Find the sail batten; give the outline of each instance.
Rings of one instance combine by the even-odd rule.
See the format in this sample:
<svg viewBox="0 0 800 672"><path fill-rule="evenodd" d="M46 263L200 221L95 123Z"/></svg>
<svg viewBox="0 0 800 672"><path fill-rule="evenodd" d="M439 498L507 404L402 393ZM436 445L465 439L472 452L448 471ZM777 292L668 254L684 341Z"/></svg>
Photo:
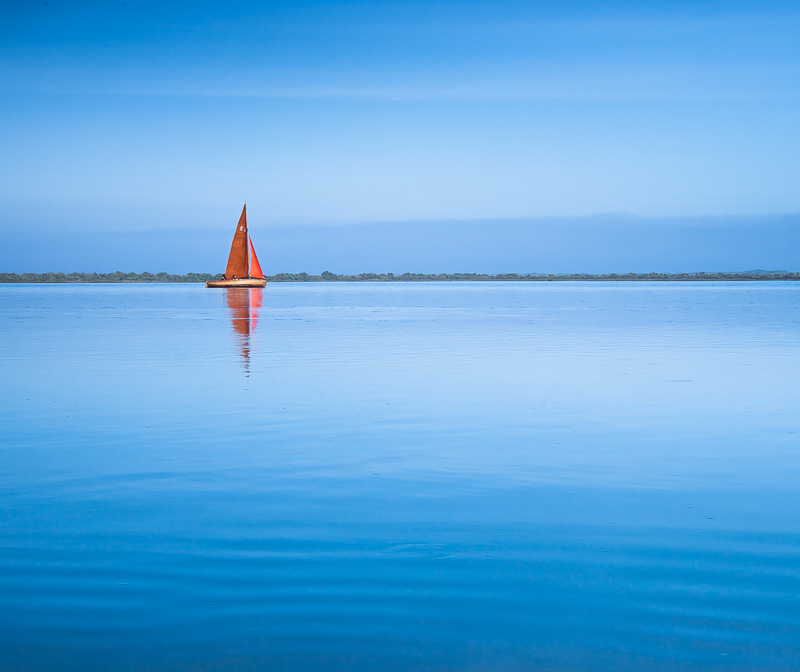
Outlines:
<svg viewBox="0 0 800 672"><path fill-rule="evenodd" d="M248 232L247 227L246 204L243 208L231 246L228 262L225 273L226 279L241 278L247 278L249 269L248 266Z"/></svg>

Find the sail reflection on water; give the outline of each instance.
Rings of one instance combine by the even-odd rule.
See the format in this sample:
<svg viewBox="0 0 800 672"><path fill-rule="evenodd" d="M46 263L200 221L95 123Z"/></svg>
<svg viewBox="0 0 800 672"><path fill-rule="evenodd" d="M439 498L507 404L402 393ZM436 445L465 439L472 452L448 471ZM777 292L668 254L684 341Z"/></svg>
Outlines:
<svg viewBox="0 0 800 672"><path fill-rule="evenodd" d="M258 319L258 313L262 300L262 288L227 288L226 293L226 299L234 332L237 339L239 350L245 366L245 371L249 376L251 345L251 337L255 330Z"/></svg>

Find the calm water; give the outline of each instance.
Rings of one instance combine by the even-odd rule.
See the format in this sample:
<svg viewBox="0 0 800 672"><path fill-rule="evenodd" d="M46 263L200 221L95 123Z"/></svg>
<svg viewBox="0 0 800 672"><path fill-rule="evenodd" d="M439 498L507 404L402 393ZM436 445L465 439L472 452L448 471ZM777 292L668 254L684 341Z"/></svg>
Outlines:
<svg viewBox="0 0 800 672"><path fill-rule="evenodd" d="M800 283L480 283L354 284L271 284L264 290L208 290L198 285L0 285L0 670L787 670L800 668Z"/></svg>

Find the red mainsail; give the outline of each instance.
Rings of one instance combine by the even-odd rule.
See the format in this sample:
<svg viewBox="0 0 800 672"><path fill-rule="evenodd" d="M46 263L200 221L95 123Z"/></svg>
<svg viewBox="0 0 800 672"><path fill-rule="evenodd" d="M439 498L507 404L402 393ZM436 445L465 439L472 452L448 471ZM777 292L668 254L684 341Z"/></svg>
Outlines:
<svg viewBox="0 0 800 672"><path fill-rule="evenodd" d="M225 273L225 278L229 279L238 278L240 279L249 277L248 270L248 240L246 208L245 203L232 243L229 258Z"/></svg>

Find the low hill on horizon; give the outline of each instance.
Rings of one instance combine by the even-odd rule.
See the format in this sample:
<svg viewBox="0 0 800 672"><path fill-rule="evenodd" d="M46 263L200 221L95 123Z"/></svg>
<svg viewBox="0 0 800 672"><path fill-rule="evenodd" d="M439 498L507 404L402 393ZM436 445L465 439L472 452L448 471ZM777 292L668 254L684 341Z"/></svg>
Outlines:
<svg viewBox="0 0 800 672"><path fill-rule="evenodd" d="M511 273L490 275L477 273L429 274L405 273L401 274L387 273L363 273L355 275L336 274L326 271L318 275L283 273L267 276L268 282L409 282L432 281L530 281L535 282L566 281L655 281L800 280L800 273L783 271L691 273L669 274L658 273L634 274L521 274ZM113 273L0 273L0 283L200 283L221 279L222 274L192 273L177 275L164 272L154 274L147 272L139 273L118 271Z"/></svg>

